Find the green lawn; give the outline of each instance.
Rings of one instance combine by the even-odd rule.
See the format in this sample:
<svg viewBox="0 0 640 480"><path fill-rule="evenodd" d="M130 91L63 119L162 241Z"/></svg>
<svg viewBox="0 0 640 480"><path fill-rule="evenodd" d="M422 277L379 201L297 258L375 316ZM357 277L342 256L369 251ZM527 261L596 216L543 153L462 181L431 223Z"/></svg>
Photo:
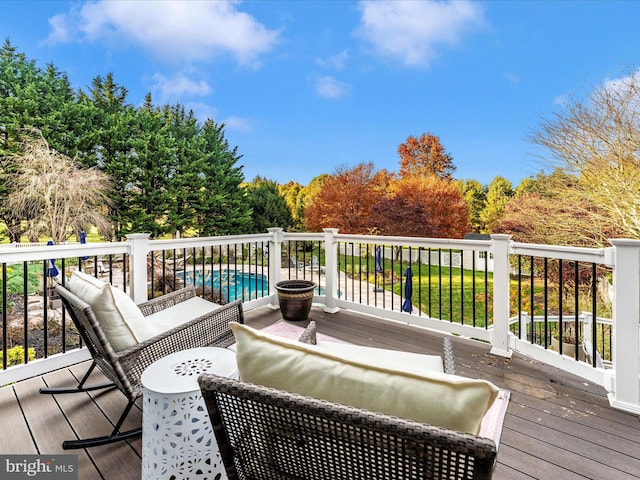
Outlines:
<svg viewBox="0 0 640 480"><path fill-rule="evenodd" d="M493 280L493 274L489 271L485 282L485 271L462 270L458 268L442 267L431 265L412 263L412 302L414 309L420 309L423 315L463 324L484 327L488 316L491 322L491 296ZM404 297L404 275L408 263L384 259L382 267L384 274L378 272L377 277L378 286ZM339 256L339 270L359 280L374 283L375 259L359 257Z"/></svg>

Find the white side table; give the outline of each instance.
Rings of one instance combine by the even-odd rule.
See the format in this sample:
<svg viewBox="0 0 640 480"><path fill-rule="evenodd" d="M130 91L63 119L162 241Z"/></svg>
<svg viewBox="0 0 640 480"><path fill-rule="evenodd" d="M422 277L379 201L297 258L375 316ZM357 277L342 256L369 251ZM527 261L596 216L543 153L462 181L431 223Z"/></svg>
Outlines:
<svg viewBox="0 0 640 480"><path fill-rule="evenodd" d="M153 363L144 371L141 379L143 387L142 479L209 479L213 480L227 479L208 414L197 380L198 376L205 372L230 377L237 376L235 353L227 349L214 347L191 349L171 354Z"/></svg>

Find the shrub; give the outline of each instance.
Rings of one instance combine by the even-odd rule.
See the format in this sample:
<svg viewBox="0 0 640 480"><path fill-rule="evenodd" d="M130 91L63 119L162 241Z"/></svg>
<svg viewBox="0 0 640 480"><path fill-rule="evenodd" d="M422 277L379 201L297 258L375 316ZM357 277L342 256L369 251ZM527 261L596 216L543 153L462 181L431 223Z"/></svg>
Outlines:
<svg viewBox="0 0 640 480"><path fill-rule="evenodd" d="M6 351L7 359L7 366L12 366L22 364L24 363L24 347L20 345L11 348ZM35 349L29 347L28 352L28 357L29 361L34 360L36 355L35 353ZM0 358L4 363L4 356L5 352L0 352Z"/></svg>

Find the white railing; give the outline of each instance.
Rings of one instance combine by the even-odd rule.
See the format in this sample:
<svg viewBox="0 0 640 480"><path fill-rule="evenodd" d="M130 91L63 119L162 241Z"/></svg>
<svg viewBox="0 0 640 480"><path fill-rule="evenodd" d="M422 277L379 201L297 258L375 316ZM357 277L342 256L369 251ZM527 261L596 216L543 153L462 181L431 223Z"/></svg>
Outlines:
<svg viewBox="0 0 640 480"><path fill-rule="evenodd" d="M379 316L391 320L461 335L490 343L494 354L508 356L517 351L594 381L607 389L612 406L640 414L640 240L612 240L612 247L605 249L578 248L514 243L507 235L492 235L490 240L470 240L391 237L339 234L336 229L327 229L322 233L289 233L275 228L264 234L166 240L150 240L146 234L129 235L126 242L63 245L0 249L0 265L55 259L74 259L87 256L94 258L113 255L127 259L126 290L137 303L147 300L148 291L147 262L149 254L156 252L259 242L267 244L269 295L246 302L245 309L251 309L267 304L278 305L274 285L284 274L317 275L325 290L314 298L330 313L343 308ZM570 262L586 262L610 267L613 273L613 336L611 368L602 368L567 358L515 335L510 330L513 320L510 302L512 259L514 255L559 259ZM458 271L477 268L477 263L464 265L468 258L484 257L492 259L491 290L484 296L490 316L480 327L465 321L443 321L441 307L436 315L428 315L427 308L420 306L412 314L376 301L363 301L361 296L349 295L354 272L345 284L346 267L340 263L351 245L384 245L383 255L400 254L390 258L402 267L409 265L420 269L433 258L432 250L446 250L444 258L458 258L462 267ZM85 354L74 351L8 368L0 373L0 385L37 375L86 358ZM290 242L311 242L323 247L324 260L319 269L308 263L292 270L280 263L282 259L291 256ZM384 274L369 271L371 258L357 258L351 255L350 260L359 264L358 289ZM402 300L401 282L387 285L385 295L398 295Z"/></svg>

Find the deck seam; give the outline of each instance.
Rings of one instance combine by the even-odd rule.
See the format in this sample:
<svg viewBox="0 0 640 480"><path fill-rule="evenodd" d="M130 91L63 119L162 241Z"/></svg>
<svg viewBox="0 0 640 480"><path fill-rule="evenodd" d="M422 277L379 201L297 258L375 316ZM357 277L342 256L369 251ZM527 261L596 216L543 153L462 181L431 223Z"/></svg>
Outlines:
<svg viewBox="0 0 640 480"><path fill-rule="evenodd" d="M35 438L35 436L26 416L22 403L20 400L19 396L14 387L12 387L12 391L17 403L28 431L33 445L38 453L39 455L41 452Z"/></svg>

